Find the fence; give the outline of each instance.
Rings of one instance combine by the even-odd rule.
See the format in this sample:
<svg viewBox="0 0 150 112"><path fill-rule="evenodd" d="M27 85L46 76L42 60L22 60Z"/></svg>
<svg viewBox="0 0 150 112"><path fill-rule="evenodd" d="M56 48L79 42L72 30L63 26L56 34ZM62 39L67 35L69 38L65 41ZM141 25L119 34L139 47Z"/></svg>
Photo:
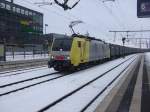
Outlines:
<svg viewBox="0 0 150 112"><path fill-rule="evenodd" d="M4 44L0 44L0 61L5 61L5 49Z"/></svg>
<svg viewBox="0 0 150 112"><path fill-rule="evenodd" d="M25 45L21 46L11 45L7 45L6 48L6 61L10 61L23 60L37 59L48 58L48 50L47 46L39 45Z"/></svg>

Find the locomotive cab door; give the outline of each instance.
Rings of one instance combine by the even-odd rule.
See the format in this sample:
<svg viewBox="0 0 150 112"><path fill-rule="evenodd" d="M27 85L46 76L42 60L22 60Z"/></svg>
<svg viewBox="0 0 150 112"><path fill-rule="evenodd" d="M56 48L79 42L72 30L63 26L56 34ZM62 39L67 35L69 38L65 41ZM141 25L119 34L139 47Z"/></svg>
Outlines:
<svg viewBox="0 0 150 112"><path fill-rule="evenodd" d="M86 39L78 38L74 38L73 45L72 43L71 55L70 53L71 59L71 63L75 66L77 66L88 61L89 55L89 41L86 41Z"/></svg>
<svg viewBox="0 0 150 112"><path fill-rule="evenodd" d="M79 52L80 55L80 61L81 63L85 62L86 50L86 42L84 41L78 41L78 47L80 50L79 49L80 53Z"/></svg>

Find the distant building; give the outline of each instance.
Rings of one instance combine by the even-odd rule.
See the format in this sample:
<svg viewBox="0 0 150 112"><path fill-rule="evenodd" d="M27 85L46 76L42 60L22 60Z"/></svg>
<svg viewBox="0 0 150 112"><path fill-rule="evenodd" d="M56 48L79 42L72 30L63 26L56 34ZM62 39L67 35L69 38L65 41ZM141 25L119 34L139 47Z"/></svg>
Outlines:
<svg viewBox="0 0 150 112"><path fill-rule="evenodd" d="M36 44L41 43L41 37L43 34L43 14L39 12L32 10L16 4L10 2L5 0L0 0L0 42L4 42L8 44Z"/></svg>
<svg viewBox="0 0 150 112"><path fill-rule="evenodd" d="M68 37L69 39L69 36L62 34L52 33L48 33L50 34L45 34L44 37L49 43L52 43L53 39L56 38L64 38Z"/></svg>

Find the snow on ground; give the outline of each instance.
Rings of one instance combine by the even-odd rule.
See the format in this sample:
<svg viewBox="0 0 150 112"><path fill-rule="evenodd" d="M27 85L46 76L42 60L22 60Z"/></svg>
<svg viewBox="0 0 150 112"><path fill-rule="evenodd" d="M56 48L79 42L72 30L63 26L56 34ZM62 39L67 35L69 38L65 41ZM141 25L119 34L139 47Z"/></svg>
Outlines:
<svg viewBox="0 0 150 112"><path fill-rule="evenodd" d="M122 58L112 61L96 66L92 68L74 73L66 77L60 78L59 79L48 82L20 91L4 96L0 97L0 111L5 112L33 112L37 111L42 108L56 100L61 97L77 88L82 85L93 79L106 71L122 62L127 59L133 56L134 55L130 55L125 58ZM103 80L105 81L99 80L103 82L101 83L102 82L93 83L93 85L86 88L87 89L92 89L87 91L88 94L79 96L75 101L71 102L71 103L75 104L75 105L71 105L71 107L67 107L68 110L66 111L73 112L69 110L72 109L76 108L76 105L77 104L78 104L80 108L80 99L77 99L83 97L82 101L85 103L85 101L90 100L87 98L91 98L95 94L105 85L107 81ZM112 79L109 77L105 77L107 80L107 78ZM91 94L91 96L87 96L90 94ZM110 75L110 76L114 73L108 75ZM125 63L124 67L126 65ZM94 89L95 93L93 91ZM67 105L69 104L64 104Z"/></svg>
<svg viewBox="0 0 150 112"><path fill-rule="evenodd" d="M21 88L34 84L44 81L50 79L61 76L61 74L53 74L55 75L51 75L37 79L24 82L20 84L16 84L11 86L6 87L3 89L1 89L0 94L2 94L6 93L10 91L14 91L13 90Z"/></svg>
<svg viewBox="0 0 150 112"><path fill-rule="evenodd" d="M25 73L27 72L20 74L10 76L12 75L9 74L13 74L11 73L7 73L3 75L0 75L0 85L3 85L11 83L18 81L24 80L35 77L40 76L47 74L48 74L52 73L57 72L52 69L50 69L46 67L42 67L41 69L37 68L39 69L34 69L34 71L32 71ZM5 76L8 75L8 77L3 77L1 76ZM15 72L13 73L14 74L15 74ZM17 72L16 73L20 73L18 72Z"/></svg>
<svg viewBox="0 0 150 112"><path fill-rule="evenodd" d="M92 85L87 86L83 89L80 90L82 91L79 91L66 99L62 102L51 108L47 111L45 112L80 112L83 108L84 107L100 92L114 79L115 79L116 76L123 71L123 69L127 67L129 63L133 61L134 59L133 57L133 59L125 63L114 70L110 72L106 75L102 77L96 81L91 84ZM95 72L97 72L96 70ZM69 110L68 108L69 106Z"/></svg>

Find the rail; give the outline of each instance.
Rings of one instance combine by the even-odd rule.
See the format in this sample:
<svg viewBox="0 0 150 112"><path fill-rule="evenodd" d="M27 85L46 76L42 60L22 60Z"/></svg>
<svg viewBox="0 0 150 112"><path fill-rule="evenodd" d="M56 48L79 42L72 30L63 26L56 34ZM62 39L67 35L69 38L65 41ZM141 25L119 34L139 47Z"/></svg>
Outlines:
<svg viewBox="0 0 150 112"><path fill-rule="evenodd" d="M48 58L44 59L38 59L30 60L16 61L4 62L0 62L0 71L10 70L15 69L24 68L36 66L42 65L46 65L48 60Z"/></svg>

